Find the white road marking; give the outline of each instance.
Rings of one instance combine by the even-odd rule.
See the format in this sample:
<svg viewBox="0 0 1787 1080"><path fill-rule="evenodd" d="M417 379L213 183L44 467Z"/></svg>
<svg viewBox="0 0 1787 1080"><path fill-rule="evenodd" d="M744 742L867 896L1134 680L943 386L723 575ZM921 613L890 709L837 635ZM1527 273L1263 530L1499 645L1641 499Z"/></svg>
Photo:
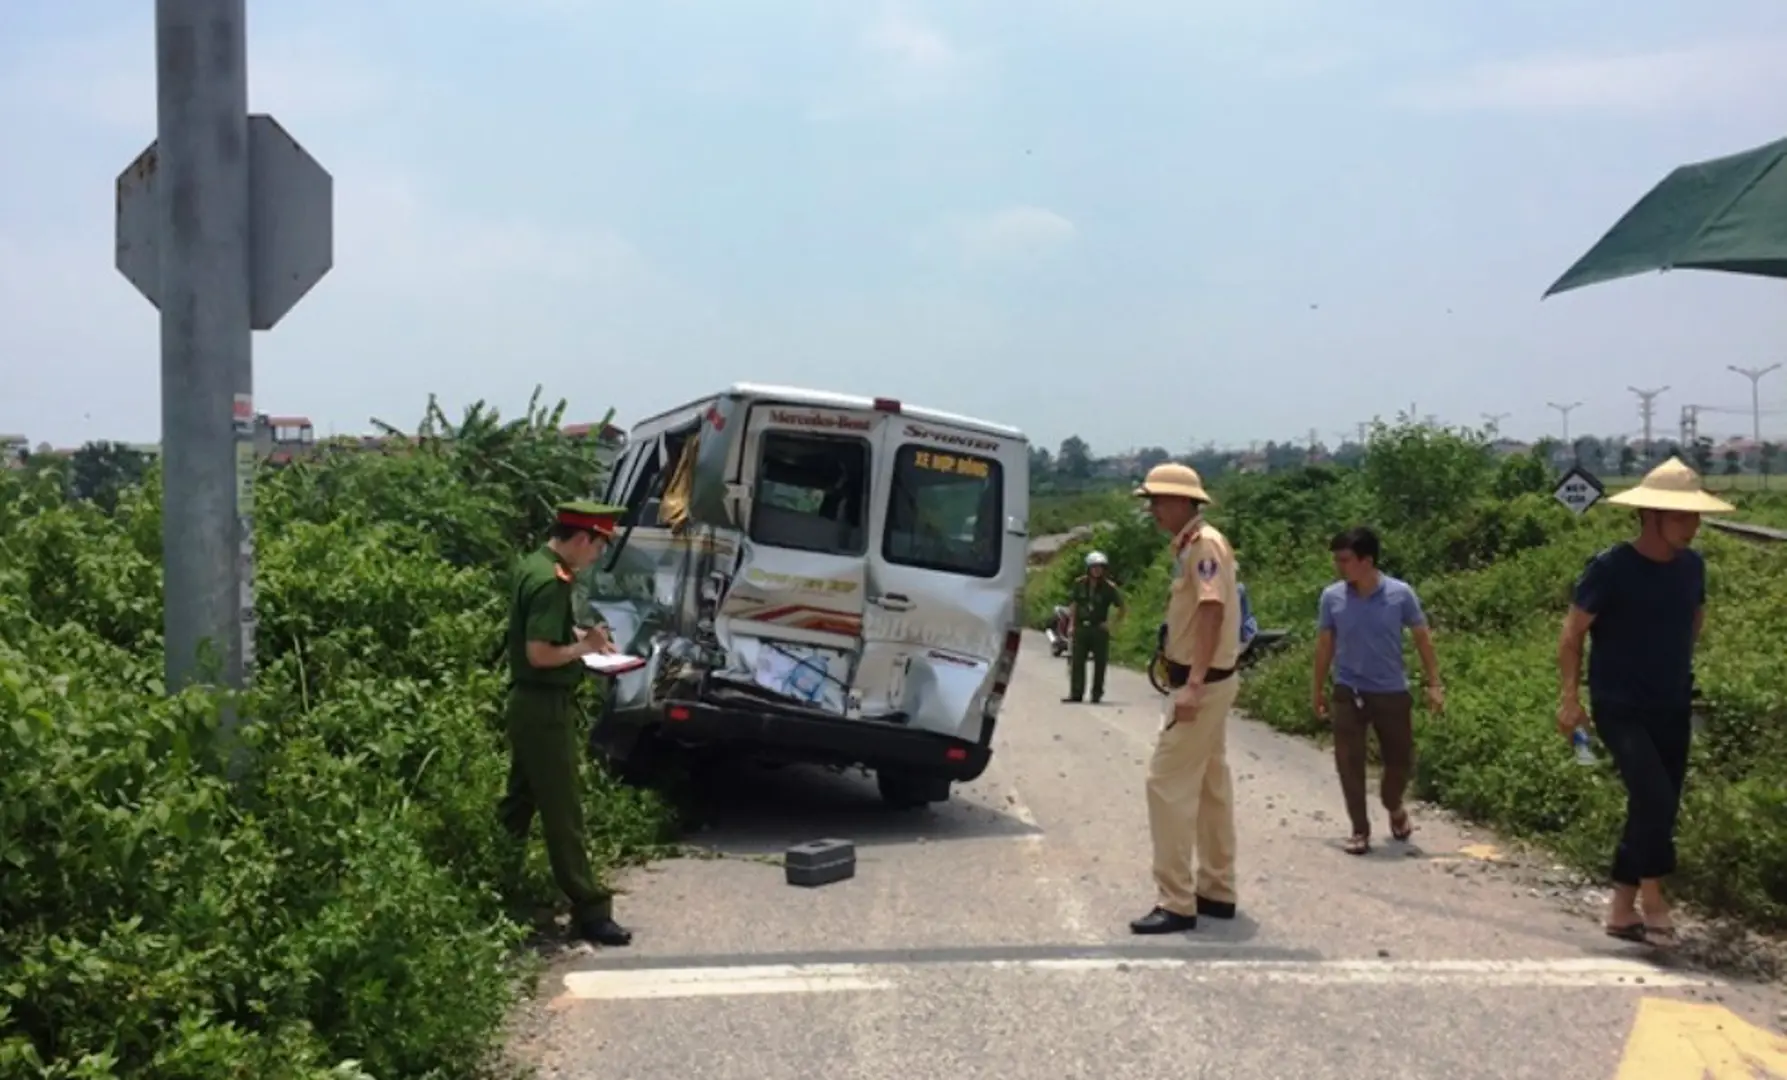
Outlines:
<svg viewBox="0 0 1787 1080"><path fill-rule="evenodd" d="M1051 875L1042 842L1046 836L1033 812L1023 799L1015 785L1007 784L1006 789L1006 808L1010 815L1028 828L1035 831L1025 834L1025 838L1036 842L1027 845L1026 853L1033 874L1044 893L1053 893L1057 906L1057 914L1061 927L1075 943L1095 945L1103 938L1092 930L1090 909L1076 892L1072 878Z"/></svg>
<svg viewBox="0 0 1787 1080"><path fill-rule="evenodd" d="M588 971L568 973L564 979L567 997L579 1000L645 999L681 997L728 996L787 993L811 993L892 989L894 982L867 964L839 964L831 965L779 965L643 970Z"/></svg>
<svg viewBox="0 0 1787 1080"><path fill-rule="evenodd" d="M910 978L926 970L966 971L976 967L1074 975L1143 970L1179 970L1195 982L1283 983L1322 985L1609 988L1641 989L1717 985L1710 977L1663 971L1638 961L1604 959L1400 961L1388 960L1277 961L1165 958L1081 958L898 965L836 964L735 966L573 972L564 976L565 1000L609 1000L893 990L900 978Z"/></svg>
<svg viewBox="0 0 1787 1080"><path fill-rule="evenodd" d="M1007 808L1011 816L1028 828L1036 831L1027 835L1026 839L1041 840L1041 830L1036 818L1015 787L1008 785L1006 794Z"/></svg>

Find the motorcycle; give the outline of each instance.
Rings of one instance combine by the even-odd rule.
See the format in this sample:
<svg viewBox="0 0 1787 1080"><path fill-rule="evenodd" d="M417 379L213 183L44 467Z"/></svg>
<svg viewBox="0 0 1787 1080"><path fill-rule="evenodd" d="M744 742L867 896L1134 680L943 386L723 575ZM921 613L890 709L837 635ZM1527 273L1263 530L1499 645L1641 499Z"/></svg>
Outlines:
<svg viewBox="0 0 1787 1080"><path fill-rule="evenodd" d="M1056 605L1053 610L1053 622L1045 631L1049 644L1051 657L1061 657L1067 653L1071 643L1071 627L1072 615L1071 608L1065 605Z"/></svg>
<svg viewBox="0 0 1787 1080"><path fill-rule="evenodd" d="M1285 642L1289 635L1289 630L1258 630L1244 643L1236 664L1237 670L1244 670L1254 665L1264 656ZM1168 676L1168 663L1164 653L1164 648L1167 632L1166 623L1161 623L1157 636L1157 647L1147 668L1147 675L1150 683L1157 692L1164 695L1170 692Z"/></svg>

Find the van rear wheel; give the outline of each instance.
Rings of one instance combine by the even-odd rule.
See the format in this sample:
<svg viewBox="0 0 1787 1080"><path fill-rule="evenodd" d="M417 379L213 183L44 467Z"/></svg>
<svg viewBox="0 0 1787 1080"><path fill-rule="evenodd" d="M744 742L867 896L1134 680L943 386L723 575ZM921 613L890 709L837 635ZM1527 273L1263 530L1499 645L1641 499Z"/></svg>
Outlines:
<svg viewBox="0 0 1787 1080"><path fill-rule="evenodd" d="M949 796L949 779L904 770L876 769L877 786L883 803L891 809L902 810L917 809L932 803L946 801Z"/></svg>

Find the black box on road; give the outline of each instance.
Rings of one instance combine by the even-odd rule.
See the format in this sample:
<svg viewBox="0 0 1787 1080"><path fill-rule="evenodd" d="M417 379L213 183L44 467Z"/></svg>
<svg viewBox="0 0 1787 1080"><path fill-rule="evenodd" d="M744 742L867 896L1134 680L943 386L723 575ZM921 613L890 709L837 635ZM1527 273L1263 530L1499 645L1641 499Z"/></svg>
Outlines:
<svg viewBox="0 0 1787 1080"><path fill-rule="evenodd" d="M785 852L785 871L787 884L811 887L833 883L853 877L856 863L854 847L852 841L837 839L822 839L792 846Z"/></svg>

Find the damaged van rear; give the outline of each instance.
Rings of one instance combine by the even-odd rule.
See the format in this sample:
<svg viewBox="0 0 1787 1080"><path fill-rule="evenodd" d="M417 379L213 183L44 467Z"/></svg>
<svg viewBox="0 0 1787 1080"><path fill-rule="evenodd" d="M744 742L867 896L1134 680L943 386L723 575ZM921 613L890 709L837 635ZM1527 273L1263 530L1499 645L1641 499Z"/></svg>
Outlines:
<svg viewBox="0 0 1787 1080"><path fill-rule="evenodd" d="M743 383L637 423L610 477L606 498L627 508L611 552L586 572L583 591L621 649L648 659L645 667L616 677L592 734L592 748L611 763L624 764L658 739L707 755L871 769L888 804L909 807L945 800L953 782L974 780L988 767L995 724L1020 644L1029 490L1027 438L1015 428L875 398Z"/></svg>

